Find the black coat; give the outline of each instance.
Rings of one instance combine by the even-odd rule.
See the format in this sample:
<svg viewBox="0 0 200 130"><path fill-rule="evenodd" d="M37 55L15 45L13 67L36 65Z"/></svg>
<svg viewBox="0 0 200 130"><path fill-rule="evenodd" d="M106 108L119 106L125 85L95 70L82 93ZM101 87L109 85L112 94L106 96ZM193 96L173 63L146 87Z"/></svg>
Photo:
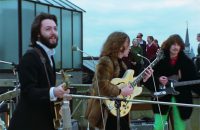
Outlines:
<svg viewBox="0 0 200 130"><path fill-rule="evenodd" d="M182 71L181 72L181 78L179 79L180 83L182 81L194 80L197 78L196 74L196 70L194 64L191 59L190 59L182 52L179 54L178 59L176 65L172 67L170 64L170 62L169 53L165 52L165 56L164 59L160 60L154 67L154 74L156 85L157 91L159 87L159 77L162 76L168 76L166 77L173 75L178 74L178 70ZM184 103L191 104L193 103L192 98L192 91L197 92L195 93L200 94L200 90L198 85L192 85L194 86L188 85L186 86L184 86L176 87L176 90L180 92L180 94L175 96L174 96L176 100L177 103ZM178 106L178 110L180 111L181 118L184 119L184 120L189 118L192 112L192 107L186 107ZM170 102L171 100L171 95L167 95L159 99L159 101ZM161 112L164 114L166 114L169 108L169 106L167 105L160 105L161 107ZM153 110L155 113L159 113L158 105L153 105ZM152 83L151 85L147 85L147 89L148 88L152 91L154 91L154 88ZM157 99L152 99L155 100Z"/></svg>
<svg viewBox="0 0 200 130"><path fill-rule="evenodd" d="M44 65L41 61L39 54L33 49L32 49L28 51L27 51L23 57L19 65L19 78L21 86L21 88L20 99L14 112L8 130L54 130L53 123L53 115L54 117L53 108L53 102L50 102L50 97L49 92L50 88L48 84L47 77L45 72ZM50 62L47 55L41 47L37 46L36 47L41 50L42 53L46 60L46 64L47 70L49 76L50 84L51 86L55 86L55 79L56 81L55 72L55 67L51 68Z"/></svg>

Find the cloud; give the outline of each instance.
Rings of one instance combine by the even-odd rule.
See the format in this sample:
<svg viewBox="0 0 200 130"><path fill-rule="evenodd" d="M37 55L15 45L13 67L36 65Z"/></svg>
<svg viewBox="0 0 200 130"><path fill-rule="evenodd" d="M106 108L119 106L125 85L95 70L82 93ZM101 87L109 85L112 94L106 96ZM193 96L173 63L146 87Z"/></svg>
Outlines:
<svg viewBox="0 0 200 130"><path fill-rule="evenodd" d="M107 13L122 12L120 11L127 12L141 11L152 10L158 10L163 9L161 10L176 8L183 7L187 7L187 9L195 9L200 10L198 7L198 6L200 3L200 1L198 0L152 0L154 1L150 0L97 0L93 1L89 0L73 0L72 2L76 3L79 7L80 6L88 12L93 11L91 12L98 13Z"/></svg>
<svg viewBox="0 0 200 130"><path fill-rule="evenodd" d="M99 46L91 53L98 54L102 44L110 32L117 31L123 31L127 33L133 38L137 32L143 32L144 36L149 35L153 35L161 42L166 39L170 35L176 33L180 34L184 40L185 38L186 21L189 21L190 44L196 44L196 38L195 40L196 33L199 33L198 27L200 27L200 16L199 18L200 8L198 7L200 4L200 0L71 0L71 2L82 8L87 12L83 14L84 26L84 49L89 52L95 45ZM197 50L194 48L195 52ZM193 46L196 47L196 45Z"/></svg>

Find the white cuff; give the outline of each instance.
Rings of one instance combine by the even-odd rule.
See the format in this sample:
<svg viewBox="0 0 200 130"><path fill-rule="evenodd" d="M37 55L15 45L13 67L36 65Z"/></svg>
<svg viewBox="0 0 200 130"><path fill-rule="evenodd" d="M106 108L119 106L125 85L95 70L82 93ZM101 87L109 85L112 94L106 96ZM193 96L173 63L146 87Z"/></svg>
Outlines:
<svg viewBox="0 0 200 130"><path fill-rule="evenodd" d="M50 94L50 101L56 101L57 99L57 97L55 97L54 92L54 88L56 87L51 87L49 92Z"/></svg>

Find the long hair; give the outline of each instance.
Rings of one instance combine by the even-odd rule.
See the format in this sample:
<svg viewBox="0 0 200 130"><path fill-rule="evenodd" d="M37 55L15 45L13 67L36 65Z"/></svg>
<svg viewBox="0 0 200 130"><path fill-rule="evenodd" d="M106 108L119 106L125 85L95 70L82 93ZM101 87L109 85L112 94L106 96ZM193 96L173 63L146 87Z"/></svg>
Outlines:
<svg viewBox="0 0 200 130"><path fill-rule="evenodd" d="M167 40L166 40L162 43L161 48L162 50L170 52L169 51L170 47L175 43L176 43L181 47L180 50L181 51L182 51L186 48L185 47L184 43L181 37L177 34L172 34L174 35L170 35Z"/></svg>
<svg viewBox="0 0 200 130"><path fill-rule="evenodd" d="M29 46L35 46L36 42L38 39L38 34L40 34L41 22L46 19L50 19L54 21L56 24L57 26L57 20L56 16L51 14L45 13L41 13L37 16L36 16L32 24L31 29L31 45Z"/></svg>
<svg viewBox="0 0 200 130"><path fill-rule="evenodd" d="M130 43L130 39L129 37L126 33L122 32L114 32L110 34L106 40L104 44L101 52L100 57L104 56L108 56L116 58L118 57L119 52L123 52L125 50L124 43L128 37L128 39ZM122 48L124 49L121 49Z"/></svg>

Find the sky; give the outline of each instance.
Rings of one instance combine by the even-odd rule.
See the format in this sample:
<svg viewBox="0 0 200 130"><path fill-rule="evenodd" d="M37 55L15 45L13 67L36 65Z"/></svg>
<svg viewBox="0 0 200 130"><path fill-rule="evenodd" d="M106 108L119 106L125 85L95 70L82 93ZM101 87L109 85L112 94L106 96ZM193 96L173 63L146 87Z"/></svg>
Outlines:
<svg viewBox="0 0 200 130"><path fill-rule="evenodd" d="M87 12L83 12L83 51L93 56L99 56L103 45L105 41L109 34L115 31L120 31L124 32L128 34L131 40L136 37L137 33L140 32L144 34L143 39L146 40L147 36L151 35L158 40L159 44L161 45L163 41L167 39L170 35L175 34L179 34L185 42L186 29L188 24L189 38L190 44L193 49L195 54L197 53L197 45L196 34L200 32L200 10L199 6L200 4L200 0L69 0L73 3L81 8Z"/></svg>

